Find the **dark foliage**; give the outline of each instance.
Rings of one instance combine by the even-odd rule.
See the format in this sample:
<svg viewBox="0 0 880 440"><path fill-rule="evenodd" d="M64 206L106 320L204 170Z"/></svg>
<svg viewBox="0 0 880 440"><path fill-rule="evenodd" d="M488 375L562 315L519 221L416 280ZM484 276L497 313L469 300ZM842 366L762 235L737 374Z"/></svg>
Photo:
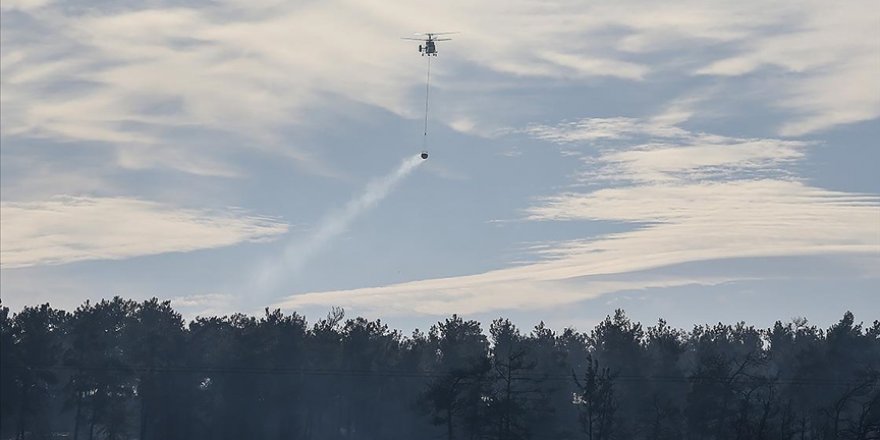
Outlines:
<svg viewBox="0 0 880 440"><path fill-rule="evenodd" d="M506 319L494 320L485 334L480 323L453 316L407 338L379 321L346 318L340 308L310 326L301 315L268 310L259 318L242 315L198 318L187 325L168 303L153 299L140 303L116 298L94 304L86 303L70 313L47 306L27 307L15 315L0 306L0 438L33 439L351 439L687 439L880 440L880 321L866 328L849 313L826 331L799 319L761 330L744 324L697 326L688 331L671 328L662 320L647 329L618 310L586 334L568 328L557 334L542 323L526 334Z"/></svg>

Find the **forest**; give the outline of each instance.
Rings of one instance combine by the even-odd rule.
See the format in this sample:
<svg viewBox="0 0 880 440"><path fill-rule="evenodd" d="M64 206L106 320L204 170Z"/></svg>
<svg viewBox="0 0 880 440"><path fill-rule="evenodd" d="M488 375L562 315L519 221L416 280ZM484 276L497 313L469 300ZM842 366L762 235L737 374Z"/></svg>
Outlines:
<svg viewBox="0 0 880 440"><path fill-rule="evenodd" d="M198 317L187 323L169 302L153 299L140 302L118 298L85 304L70 312L43 305L27 307L16 313L0 306L0 395L0 438L5 439L337 439L702 439L817 439L854 440L880 439L880 321L860 324L849 311L826 330L799 318L760 329L745 323L701 325L685 330L671 327L662 319L649 327L630 320L621 309L584 333L570 328L555 331L542 324L523 330L502 317L487 325L455 315L406 336L377 320L346 317L343 309L333 308L325 318L309 324L302 315L267 309L263 316Z"/></svg>

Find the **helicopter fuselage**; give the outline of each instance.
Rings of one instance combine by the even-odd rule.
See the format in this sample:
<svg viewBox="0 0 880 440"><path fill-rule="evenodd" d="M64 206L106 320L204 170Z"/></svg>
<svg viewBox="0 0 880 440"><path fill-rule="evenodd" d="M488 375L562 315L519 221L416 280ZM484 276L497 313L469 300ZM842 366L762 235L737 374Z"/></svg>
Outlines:
<svg viewBox="0 0 880 440"><path fill-rule="evenodd" d="M424 55L431 55L436 56L437 52L436 49L435 42L431 40L426 40L424 46L420 45L418 50Z"/></svg>

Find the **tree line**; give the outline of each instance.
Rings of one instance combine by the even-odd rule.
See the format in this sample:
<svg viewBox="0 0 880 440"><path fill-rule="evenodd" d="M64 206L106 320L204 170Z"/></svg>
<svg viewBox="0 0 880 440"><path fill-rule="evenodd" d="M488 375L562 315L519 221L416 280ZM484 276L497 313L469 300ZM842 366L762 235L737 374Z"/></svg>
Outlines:
<svg viewBox="0 0 880 440"><path fill-rule="evenodd" d="M152 299L140 302L119 298L85 303L71 313L43 304L13 313L0 306L0 439L70 438L75 440L156 439L676 439L817 439L854 440L880 439L880 321L861 325L849 312L827 330L799 318L764 330L742 323L695 326L687 331L669 326L663 319L646 328L618 310L587 333L568 328L557 332L541 323L526 332L501 317L484 329L481 323L454 315L408 337L377 320L349 318L337 307L312 325L300 314L266 310L263 316L198 317L187 323L169 302Z"/></svg>

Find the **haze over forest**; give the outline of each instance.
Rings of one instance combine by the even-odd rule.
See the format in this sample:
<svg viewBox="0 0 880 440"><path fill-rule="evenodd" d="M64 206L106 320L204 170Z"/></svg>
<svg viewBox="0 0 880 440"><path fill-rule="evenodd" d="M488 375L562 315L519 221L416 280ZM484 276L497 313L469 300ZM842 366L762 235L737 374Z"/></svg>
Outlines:
<svg viewBox="0 0 880 440"><path fill-rule="evenodd" d="M675 326L744 320L765 328L778 319L807 316L826 329L849 310L880 317L880 148L880 9L873 0L780 2L622 1L445 0L292 2L284 0L3 0L0 6L2 61L0 80L0 289L5 305L14 309L46 303L68 310L117 295L141 301L157 295L189 318L278 308L317 320L333 306L410 331L456 314L485 323L502 314L523 327L542 320L555 328L591 328L618 307L645 323L662 316ZM420 56L413 32L454 31L436 45L438 56ZM424 150L431 154L414 170L399 165ZM426 81L430 62L430 106L426 115Z"/></svg>
<svg viewBox="0 0 880 440"><path fill-rule="evenodd" d="M478 439L754 439L867 440L880 438L880 321L862 325L850 312L825 330L801 318L760 329L744 323L701 325L682 331L661 321L648 325L634 322L620 309L589 331L553 330L542 324L522 330L503 317L487 326L455 315L406 336L379 321L346 317L343 309L332 309L325 318L309 324L301 315L268 310L260 317L241 315L200 317L187 323L167 302L123 300L119 297L65 311L42 304L13 313L0 308L0 363L2 375L2 438L53 438L50 433L76 439Z"/></svg>

